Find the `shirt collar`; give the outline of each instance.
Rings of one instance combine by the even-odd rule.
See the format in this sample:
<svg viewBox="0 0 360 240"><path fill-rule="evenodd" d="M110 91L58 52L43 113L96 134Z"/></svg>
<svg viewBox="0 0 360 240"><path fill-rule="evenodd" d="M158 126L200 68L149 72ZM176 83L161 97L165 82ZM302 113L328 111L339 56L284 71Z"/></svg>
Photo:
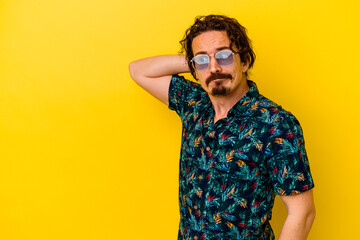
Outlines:
<svg viewBox="0 0 360 240"><path fill-rule="evenodd" d="M256 83L250 80L246 80L250 88L248 92L232 107L228 113L228 117L235 115L236 116L250 116L253 111L257 109L256 105L255 107L254 105L259 95L258 87L257 87Z"/></svg>
<svg viewBox="0 0 360 240"><path fill-rule="evenodd" d="M257 101L259 94L260 96L256 83L250 80L247 80L248 85L250 88L248 92L229 110L227 117L238 116L236 117L241 117L250 116L253 111L253 110L257 109L257 107L252 105ZM204 107L210 115L214 115L214 110L212 106L212 104L208 95L206 92L204 92L208 99L207 103Z"/></svg>

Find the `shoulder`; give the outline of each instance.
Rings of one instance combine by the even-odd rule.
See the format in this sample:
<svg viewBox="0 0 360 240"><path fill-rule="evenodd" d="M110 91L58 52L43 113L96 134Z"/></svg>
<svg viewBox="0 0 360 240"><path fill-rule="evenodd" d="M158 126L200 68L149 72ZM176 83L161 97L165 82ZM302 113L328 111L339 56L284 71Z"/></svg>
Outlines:
<svg viewBox="0 0 360 240"><path fill-rule="evenodd" d="M172 95L183 98L189 99L189 100L193 98L197 100L200 100L206 93L201 86L201 85L195 82L191 81L187 79L186 80L184 76L177 75L173 75L170 84L169 92L172 93L170 92L174 93Z"/></svg>
<svg viewBox="0 0 360 240"><path fill-rule="evenodd" d="M188 111L190 106L197 105L201 105L200 103L207 102L207 98L208 98L207 94L203 89L200 84L189 80L182 76L178 75L173 75L170 83L169 90L169 108L177 111L180 116L187 111Z"/></svg>
<svg viewBox="0 0 360 240"><path fill-rule="evenodd" d="M299 123L296 117L289 111L285 109L280 105L273 101L267 98L260 94L259 95L257 99L257 101L253 104L257 105L256 108L257 112L256 110L255 116L262 118L263 118L263 120L272 125L278 125L282 123L291 124L299 124Z"/></svg>
<svg viewBox="0 0 360 240"><path fill-rule="evenodd" d="M204 91L201 86L201 85L195 82L191 81L187 79L183 76L176 74L174 75L172 75L170 86L174 88L185 89L183 90L200 91Z"/></svg>

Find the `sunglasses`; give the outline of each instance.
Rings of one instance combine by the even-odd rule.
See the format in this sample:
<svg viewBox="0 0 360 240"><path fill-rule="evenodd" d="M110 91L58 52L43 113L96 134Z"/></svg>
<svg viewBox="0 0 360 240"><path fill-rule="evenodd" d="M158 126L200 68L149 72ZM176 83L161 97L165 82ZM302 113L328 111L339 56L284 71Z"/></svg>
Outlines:
<svg viewBox="0 0 360 240"><path fill-rule="evenodd" d="M196 70L203 70L208 68L209 66L210 60L210 56L215 56L215 58L217 62L220 66L227 66L232 64L234 60L234 52L233 52L230 50L223 50L211 55L201 54L194 56L191 61L193 66Z"/></svg>

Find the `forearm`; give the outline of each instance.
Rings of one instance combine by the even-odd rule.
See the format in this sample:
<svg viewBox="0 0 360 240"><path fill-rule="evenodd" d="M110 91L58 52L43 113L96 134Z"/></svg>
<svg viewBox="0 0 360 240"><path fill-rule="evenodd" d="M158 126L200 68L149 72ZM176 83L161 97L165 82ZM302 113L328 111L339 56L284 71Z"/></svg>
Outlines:
<svg viewBox="0 0 360 240"><path fill-rule="evenodd" d="M185 55L164 55L141 59L130 63L129 68L130 74L133 80L144 89L162 102L168 105L168 91L171 80L173 74L185 73L190 71L185 59Z"/></svg>
<svg viewBox="0 0 360 240"><path fill-rule="evenodd" d="M305 240L307 237L310 230L315 217L315 212L312 212L307 215L301 216L292 215L288 215L288 216L285 222L280 235L279 240Z"/></svg>
<svg viewBox="0 0 360 240"><path fill-rule="evenodd" d="M137 77L151 78L156 78L175 74L188 72L190 71L185 59L185 55L163 55L141 59L130 63L129 68L131 76L135 81Z"/></svg>

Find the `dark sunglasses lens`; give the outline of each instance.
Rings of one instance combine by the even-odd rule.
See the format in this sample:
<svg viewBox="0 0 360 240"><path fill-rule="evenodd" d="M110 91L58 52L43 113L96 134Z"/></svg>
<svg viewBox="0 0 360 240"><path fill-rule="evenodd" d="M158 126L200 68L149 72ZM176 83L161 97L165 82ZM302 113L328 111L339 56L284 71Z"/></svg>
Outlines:
<svg viewBox="0 0 360 240"><path fill-rule="evenodd" d="M220 65L224 66L232 64L234 59L232 51L226 50L224 51L223 51L216 53L215 57L219 65Z"/></svg>
<svg viewBox="0 0 360 240"><path fill-rule="evenodd" d="M193 64L195 69L198 70L202 70L208 68L209 62L209 57L206 55L198 55L193 58Z"/></svg>

